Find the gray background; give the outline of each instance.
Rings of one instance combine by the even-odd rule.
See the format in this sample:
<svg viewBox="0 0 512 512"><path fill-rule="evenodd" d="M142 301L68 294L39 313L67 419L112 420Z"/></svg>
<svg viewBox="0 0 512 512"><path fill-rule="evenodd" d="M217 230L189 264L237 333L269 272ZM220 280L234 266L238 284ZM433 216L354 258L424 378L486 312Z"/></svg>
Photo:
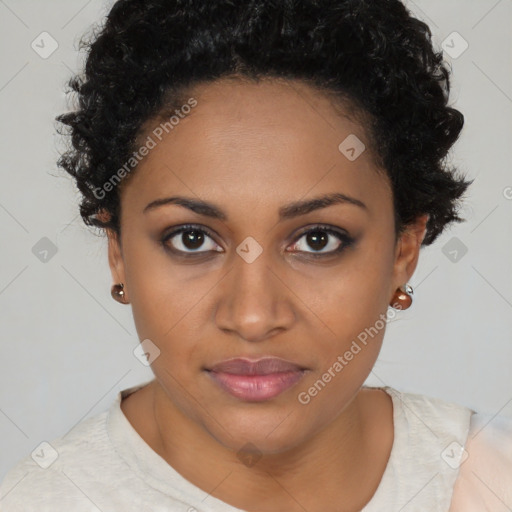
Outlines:
<svg viewBox="0 0 512 512"><path fill-rule="evenodd" d="M130 308L114 302L110 296L111 283L105 240L87 229L78 215L78 196L71 181L57 170L56 161L63 146L54 128L54 117L67 109L63 84L84 58L76 51L79 38L91 24L102 19L112 3L100 0L68 1L0 0L0 28L2 63L0 74L1 148L0 226L1 230L0 301L0 480L14 463L42 443L64 434L75 424L108 408L118 391L150 379L153 373L132 355L138 343ZM512 175L510 171L512 110L511 34L512 0L418 0L405 2L415 15L430 24L438 49L446 40L446 59L454 69L452 103L463 112L467 123L450 159L475 179L462 214L468 221L453 226L431 247L422 249L419 265L411 282L415 290L415 304L388 325L383 349L368 384L392 386L453 401L492 415L512 416ZM39 35L46 30L59 46L47 59L39 55L51 49L51 39ZM470 45L464 53L456 55L463 47L455 31ZM56 254L41 252L50 242L56 247ZM30 45L38 43L38 54Z"/></svg>

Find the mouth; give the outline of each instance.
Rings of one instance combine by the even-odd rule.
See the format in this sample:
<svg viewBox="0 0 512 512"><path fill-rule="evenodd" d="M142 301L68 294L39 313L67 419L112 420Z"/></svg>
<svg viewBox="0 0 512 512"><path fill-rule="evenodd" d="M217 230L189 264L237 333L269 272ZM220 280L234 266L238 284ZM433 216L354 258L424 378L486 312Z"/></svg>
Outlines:
<svg viewBox="0 0 512 512"><path fill-rule="evenodd" d="M241 400L253 402L269 400L279 395L292 387L302 379L307 369L289 361L272 357L267 357L256 360L237 358L224 361L206 370L208 374L217 385L224 391Z"/></svg>

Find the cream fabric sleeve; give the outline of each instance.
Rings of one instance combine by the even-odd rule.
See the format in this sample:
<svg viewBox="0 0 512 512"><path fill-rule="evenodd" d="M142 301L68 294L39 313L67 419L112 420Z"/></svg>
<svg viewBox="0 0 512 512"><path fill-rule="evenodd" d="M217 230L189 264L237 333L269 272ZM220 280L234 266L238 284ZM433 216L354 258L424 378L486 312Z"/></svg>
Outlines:
<svg viewBox="0 0 512 512"><path fill-rule="evenodd" d="M503 417L474 413L471 418L469 430L465 448L467 456L459 468L459 474L454 487L451 504L449 512L510 512L512 508L512 418Z"/></svg>

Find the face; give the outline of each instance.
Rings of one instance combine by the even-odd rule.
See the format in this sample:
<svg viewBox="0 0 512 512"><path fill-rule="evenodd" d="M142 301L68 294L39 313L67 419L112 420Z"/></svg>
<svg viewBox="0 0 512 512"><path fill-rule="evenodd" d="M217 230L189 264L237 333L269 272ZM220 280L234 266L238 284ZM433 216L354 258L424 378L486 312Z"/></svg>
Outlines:
<svg viewBox="0 0 512 512"><path fill-rule="evenodd" d="M170 408L205 431L220 444L235 449L250 441L263 452L275 453L297 445L335 420L353 399L371 370L380 350L388 306L397 287L407 282L414 270L425 227L425 217L409 227L396 244L392 196L388 180L376 170L368 149L351 161L339 150L339 144L352 134L369 147L364 128L338 112L327 98L302 83L269 81L253 84L225 80L197 87L192 94L198 104L170 131L145 156L121 191L121 244L109 233L109 259L114 282L124 282L140 340L150 339L161 353L151 364L158 383L165 392ZM248 383L251 378L210 371L230 358L256 359L273 356L296 366ZM150 135L159 122L152 123L141 140ZM164 201L179 196L183 201ZM310 202L326 196L330 200Z"/></svg>

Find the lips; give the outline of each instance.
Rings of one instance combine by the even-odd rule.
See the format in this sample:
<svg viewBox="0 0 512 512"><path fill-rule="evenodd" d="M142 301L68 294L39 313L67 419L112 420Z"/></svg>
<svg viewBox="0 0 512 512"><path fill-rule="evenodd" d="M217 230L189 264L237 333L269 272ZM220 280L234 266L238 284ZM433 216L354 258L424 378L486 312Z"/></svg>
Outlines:
<svg viewBox="0 0 512 512"><path fill-rule="evenodd" d="M267 357L258 360L252 361L248 359L237 358L228 360L220 363L212 367L211 371L236 375L267 375L275 373L293 372L305 369L291 362L282 359L271 357Z"/></svg>
<svg viewBox="0 0 512 512"><path fill-rule="evenodd" d="M292 362L272 357L268 357L257 360L252 360L240 358L231 359L217 364L208 370L208 374L217 385L224 391L237 398L245 401L254 402L269 400L289 389L301 380L307 370Z"/></svg>

